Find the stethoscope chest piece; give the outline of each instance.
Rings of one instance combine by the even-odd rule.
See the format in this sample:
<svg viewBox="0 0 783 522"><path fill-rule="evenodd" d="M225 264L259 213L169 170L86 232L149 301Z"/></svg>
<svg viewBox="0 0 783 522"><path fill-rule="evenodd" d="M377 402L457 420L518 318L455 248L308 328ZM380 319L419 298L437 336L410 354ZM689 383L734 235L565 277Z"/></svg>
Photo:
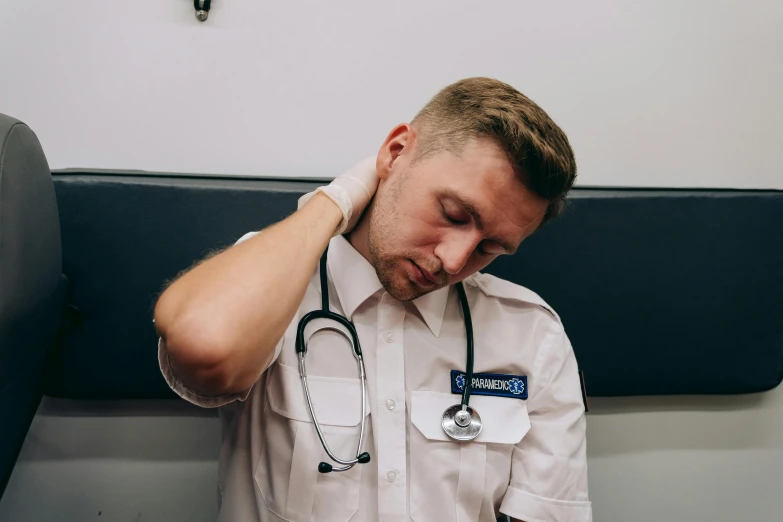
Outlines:
<svg viewBox="0 0 783 522"><path fill-rule="evenodd" d="M446 409L442 416L442 426L445 432L450 438L460 441L469 441L475 439L480 433L482 429L482 422L478 413L472 407L460 404L456 404Z"/></svg>

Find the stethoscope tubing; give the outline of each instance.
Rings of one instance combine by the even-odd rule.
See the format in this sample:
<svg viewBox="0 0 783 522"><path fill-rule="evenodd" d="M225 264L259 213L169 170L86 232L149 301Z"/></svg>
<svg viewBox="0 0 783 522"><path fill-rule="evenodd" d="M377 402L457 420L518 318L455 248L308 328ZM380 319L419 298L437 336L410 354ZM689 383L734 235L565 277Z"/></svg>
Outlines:
<svg viewBox="0 0 783 522"><path fill-rule="evenodd" d="M328 456L334 461L346 467L339 468L334 468L330 471L344 471L349 469L359 461L365 433L366 401L366 375L362 356L358 354L354 350L353 354L359 368L362 397L362 417L360 420L360 435L357 450L357 457L349 460L343 460L334 455L329 448L322 433L311 398L307 381L307 375L305 359L306 349L299 353L299 368L306 399L313 423L315 427L321 443ZM338 328L330 326L324 326L315 331L327 330L334 331L344 336L350 343L350 339L344 331Z"/></svg>
<svg viewBox="0 0 783 522"><path fill-rule="evenodd" d="M469 401L472 389L473 370L474 362L474 344L472 320L469 305L463 284L460 282L455 285L457 289L459 299L461 306L466 332L467 343L466 356L466 375L464 388L461 402L464 411L469 405Z"/></svg>
<svg viewBox="0 0 783 522"><path fill-rule="evenodd" d="M368 452L360 453L364 440L367 411L366 384L366 373L357 332L352 322L343 316L329 310L329 300L327 270L327 248L320 259L319 268L321 295L321 309L306 313L299 322L296 335L296 351L298 355L300 375L308 408L320 442L328 456L342 467L335 467L323 462L319 466L319 471L324 473L332 471L347 471L356 464L369 462L370 458ZM340 459L329 448L319 424L308 386L305 358L307 351L307 342L304 336L305 327L314 319L324 319L336 321L346 330L332 326L323 326L315 330L311 336L322 330L330 330L344 336L352 346L353 355L359 368L362 398L362 417L360 421L360 435L355 458L346 460ZM472 388L474 353L473 328L469 305L463 284L460 282L455 284L457 290L466 330L467 345L465 382L460 406L455 406L444 412L444 419L451 409L461 409L460 415L478 415L473 410L469 410L469 402Z"/></svg>

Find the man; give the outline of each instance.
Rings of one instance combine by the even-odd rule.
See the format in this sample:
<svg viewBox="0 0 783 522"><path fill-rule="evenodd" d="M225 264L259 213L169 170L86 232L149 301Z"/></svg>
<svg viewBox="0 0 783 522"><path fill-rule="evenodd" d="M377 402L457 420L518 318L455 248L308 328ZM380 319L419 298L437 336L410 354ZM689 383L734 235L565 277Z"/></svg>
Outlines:
<svg viewBox="0 0 783 522"><path fill-rule="evenodd" d="M560 213L577 172L569 140L543 110L509 85L492 79L473 77L448 86L435 96L410 123L394 127L376 155L300 201L299 209L286 219L262 231L246 234L237 244L186 272L163 293L155 309L161 371L172 388L182 397L203 407L220 407L224 436L219 468L220 519L228 521L492 521L503 512L514 520L580 522L592 520L587 488L584 409L576 361L559 317L539 296L524 288L479 272L499 255L512 254L523 240ZM296 328L303 315L321 308L319 260L327 247L328 309L350 319L357 330L366 368L368 418L364 448L372 459L343 472L319 473L319 461L333 462L323 449L302 388L296 350ZM323 437L337 458L355 459L361 419L361 387L352 350L340 333L320 332L308 339L306 365L308 384ZM455 286L462 281L472 317L475 350L474 392L469 403L482 416L483 428L476 440L453 441L440 426L444 408L460 402L466 367L466 328Z"/></svg>

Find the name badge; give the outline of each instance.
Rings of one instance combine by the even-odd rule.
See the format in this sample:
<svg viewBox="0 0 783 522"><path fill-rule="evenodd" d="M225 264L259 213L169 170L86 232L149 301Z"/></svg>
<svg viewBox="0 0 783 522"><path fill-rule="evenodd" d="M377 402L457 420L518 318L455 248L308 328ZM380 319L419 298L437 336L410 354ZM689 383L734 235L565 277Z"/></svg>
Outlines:
<svg viewBox="0 0 783 522"><path fill-rule="evenodd" d="M528 396L527 376L507 375L502 374L480 373L474 373L473 375L471 395L484 395L514 398L526 400ZM451 370L451 390L453 394L462 394L464 391L466 376L464 372L457 370Z"/></svg>

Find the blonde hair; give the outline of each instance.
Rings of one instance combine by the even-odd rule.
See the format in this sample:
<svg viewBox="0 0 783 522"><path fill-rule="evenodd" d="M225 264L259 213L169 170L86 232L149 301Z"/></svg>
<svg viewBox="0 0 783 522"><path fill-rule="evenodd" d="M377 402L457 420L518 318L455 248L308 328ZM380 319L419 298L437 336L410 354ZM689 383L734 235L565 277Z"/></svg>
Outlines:
<svg viewBox="0 0 783 522"><path fill-rule="evenodd" d="M538 105L510 85L495 79L476 77L461 80L442 89L423 107L410 124L419 132L414 162L445 149L457 153L472 139L489 138L503 149L516 173L525 186L550 202L542 224L561 214L566 204L566 196L576 180L576 162L566 135Z"/></svg>

